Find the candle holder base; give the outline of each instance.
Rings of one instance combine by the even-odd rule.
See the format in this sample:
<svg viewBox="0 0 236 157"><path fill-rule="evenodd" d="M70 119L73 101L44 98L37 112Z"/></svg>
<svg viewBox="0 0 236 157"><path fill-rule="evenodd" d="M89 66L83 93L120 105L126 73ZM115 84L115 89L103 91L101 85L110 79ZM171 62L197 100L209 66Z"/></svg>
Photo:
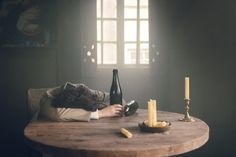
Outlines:
<svg viewBox="0 0 236 157"><path fill-rule="evenodd" d="M181 119L179 119L179 121L188 122L195 122L195 120L193 118L189 117L184 117Z"/></svg>
<svg viewBox="0 0 236 157"><path fill-rule="evenodd" d="M184 117L182 119L178 119L181 121L186 122L194 122L195 120L194 119L190 117L189 112L190 99L184 99L185 109Z"/></svg>

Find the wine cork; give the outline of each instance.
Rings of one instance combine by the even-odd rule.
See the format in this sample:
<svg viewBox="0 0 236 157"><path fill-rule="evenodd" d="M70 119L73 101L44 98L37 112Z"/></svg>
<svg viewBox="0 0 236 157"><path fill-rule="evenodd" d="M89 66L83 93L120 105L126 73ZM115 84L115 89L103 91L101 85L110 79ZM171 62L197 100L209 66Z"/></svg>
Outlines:
<svg viewBox="0 0 236 157"><path fill-rule="evenodd" d="M130 133L127 129L123 128L121 128L120 131L124 136L128 138L132 138L132 133Z"/></svg>

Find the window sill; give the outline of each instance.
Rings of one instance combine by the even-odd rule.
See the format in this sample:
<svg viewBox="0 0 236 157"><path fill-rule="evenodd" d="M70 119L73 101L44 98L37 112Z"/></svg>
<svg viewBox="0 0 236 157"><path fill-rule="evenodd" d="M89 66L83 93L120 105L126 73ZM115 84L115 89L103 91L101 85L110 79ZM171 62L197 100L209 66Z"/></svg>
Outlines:
<svg viewBox="0 0 236 157"><path fill-rule="evenodd" d="M145 65L120 65L108 64L104 65L105 64L101 65L97 65L97 69L149 69L150 65L149 64Z"/></svg>
<svg viewBox="0 0 236 157"><path fill-rule="evenodd" d="M148 76L150 73L150 65L144 65L146 66L141 65L137 66L137 65L122 66L112 65L97 65L97 72L100 74L111 74L109 73L113 70L111 69L117 69L124 74L129 75L133 75L134 77L134 75L138 77L139 76L144 76L142 75Z"/></svg>

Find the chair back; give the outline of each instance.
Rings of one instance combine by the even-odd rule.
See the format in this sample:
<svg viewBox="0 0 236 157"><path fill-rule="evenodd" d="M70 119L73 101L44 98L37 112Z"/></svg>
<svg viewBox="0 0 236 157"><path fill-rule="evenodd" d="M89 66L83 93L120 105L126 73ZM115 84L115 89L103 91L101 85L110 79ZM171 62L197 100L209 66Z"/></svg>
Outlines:
<svg viewBox="0 0 236 157"><path fill-rule="evenodd" d="M37 115L40 109L40 100L45 93L47 89L48 88L42 88L34 89L30 88L30 90L29 88L27 92L28 98L28 109L29 115L31 120L35 120L37 119Z"/></svg>

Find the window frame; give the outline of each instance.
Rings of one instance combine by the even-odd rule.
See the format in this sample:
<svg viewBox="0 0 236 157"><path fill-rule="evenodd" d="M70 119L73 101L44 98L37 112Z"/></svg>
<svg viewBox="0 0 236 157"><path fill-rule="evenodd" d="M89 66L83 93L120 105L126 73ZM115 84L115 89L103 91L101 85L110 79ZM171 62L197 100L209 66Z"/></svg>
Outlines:
<svg viewBox="0 0 236 157"><path fill-rule="evenodd" d="M116 18L104 18L103 15L103 0L99 0L101 1L101 10L100 14L101 16L99 19L97 16L97 11L96 14L96 25L98 20L102 21L101 22L100 34L101 38L100 42L97 38L97 34L96 37L96 44L100 43L101 47L101 62L99 65L97 62L97 67L100 68L115 68L113 67L120 68L149 68L150 64L150 33L149 10L149 0L147 0L148 2L148 18L140 18L140 0L137 0L137 17L135 18L125 18L124 15L124 8L125 10L124 1L126 0L116 0L117 5L116 14ZM116 60L116 64L104 64L103 61L103 48L102 44L104 44L105 43L116 43L116 53L117 57ZM116 20L116 41L104 41L103 38L103 22L106 21L113 21L111 20ZM124 31L125 27L124 26L125 21L136 21L137 30L136 31L136 41L125 41L124 36L125 32ZM125 54L124 50L126 42L127 43L135 43L136 45L136 63L134 64L125 64ZM140 41L140 22L142 21L147 21L148 23L148 41ZM146 64L140 64L140 56L141 44L148 44L148 63ZM97 30L97 25L96 27L96 32Z"/></svg>

